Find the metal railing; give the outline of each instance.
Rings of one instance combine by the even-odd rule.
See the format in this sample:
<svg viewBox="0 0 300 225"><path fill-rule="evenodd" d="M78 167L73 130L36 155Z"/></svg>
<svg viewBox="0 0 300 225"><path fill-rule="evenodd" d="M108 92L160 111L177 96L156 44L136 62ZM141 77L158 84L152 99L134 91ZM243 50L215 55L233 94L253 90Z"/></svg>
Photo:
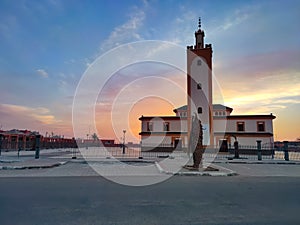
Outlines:
<svg viewBox="0 0 300 225"><path fill-rule="evenodd" d="M238 145L238 150L231 146L224 152L220 152L221 146L207 146L204 150L203 157L215 160L222 160L235 159L238 151L238 158L242 159L257 160L272 160L270 159L279 160L295 160L300 161L300 152L294 149L290 150L287 141L281 148L274 148L272 143L254 146L252 145ZM143 147L132 148L126 146L124 154L121 147L90 147L87 149L83 148L77 149L76 143L69 140L64 142L56 143L43 142L41 139L39 149L56 148L70 148L76 154L80 154L86 157L104 157L127 158L164 158L168 157L175 152L182 155L187 154L187 148L176 149L172 147L171 150L166 151L162 151L171 146L167 144L160 145L160 151L144 151ZM28 141L25 143L19 141L13 145L3 138L0 142L0 153L4 151L11 151L11 146L15 146L14 150L36 150L35 141Z"/></svg>

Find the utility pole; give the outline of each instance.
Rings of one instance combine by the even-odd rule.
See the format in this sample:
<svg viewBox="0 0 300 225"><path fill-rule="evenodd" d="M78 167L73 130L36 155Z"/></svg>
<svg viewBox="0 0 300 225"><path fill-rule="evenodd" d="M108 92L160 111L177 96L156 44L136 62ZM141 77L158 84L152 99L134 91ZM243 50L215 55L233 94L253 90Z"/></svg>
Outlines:
<svg viewBox="0 0 300 225"><path fill-rule="evenodd" d="M123 130L123 154L125 154L125 136L126 130Z"/></svg>

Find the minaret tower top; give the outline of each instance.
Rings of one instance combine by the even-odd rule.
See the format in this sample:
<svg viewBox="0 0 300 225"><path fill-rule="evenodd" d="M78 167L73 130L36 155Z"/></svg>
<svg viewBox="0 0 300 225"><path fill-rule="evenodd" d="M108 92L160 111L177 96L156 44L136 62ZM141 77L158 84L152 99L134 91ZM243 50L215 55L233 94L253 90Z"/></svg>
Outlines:
<svg viewBox="0 0 300 225"><path fill-rule="evenodd" d="M194 48L195 49L200 49L204 48L204 36L205 36L204 32L201 28L201 17L199 17L198 25L198 29L195 33L195 38L196 42Z"/></svg>

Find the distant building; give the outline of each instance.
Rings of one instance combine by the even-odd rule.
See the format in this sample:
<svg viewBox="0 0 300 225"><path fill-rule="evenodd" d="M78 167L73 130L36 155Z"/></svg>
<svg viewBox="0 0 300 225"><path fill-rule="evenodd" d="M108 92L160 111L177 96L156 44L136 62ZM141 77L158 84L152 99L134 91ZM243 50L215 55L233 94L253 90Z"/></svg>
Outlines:
<svg viewBox="0 0 300 225"><path fill-rule="evenodd" d="M11 129L13 130L3 131L5 130L0 130L1 142L1 148L3 149L7 149L16 150L21 148L22 149L29 149L33 148L33 144L36 135L39 134L38 132L34 131L25 130Z"/></svg>
<svg viewBox="0 0 300 225"><path fill-rule="evenodd" d="M26 130L12 129L13 130L3 131L5 130L0 130L0 148L4 150L20 150L18 151L25 150L34 150L36 146L36 139L38 135L40 141L39 144L39 148L41 149L56 148L72 148L76 146L76 144L75 139L71 138L65 138L62 136L54 135L50 137L40 135L39 132L35 131Z"/></svg>
<svg viewBox="0 0 300 225"><path fill-rule="evenodd" d="M291 151L295 151L300 152L300 141L296 140L298 141L289 141L288 144L288 150ZM277 141L273 143L275 144L274 145L275 149L282 150L283 150L284 144L283 142Z"/></svg>
<svg viewBox="0 0 300 225"><path fill-rule="evenodd" d="M203 128L203 144L207 146L216 146L226 150L228 147L233 146L233 142L237 139L240 145L248 145L255 146L257 140L261 140L263 145L273 146L274 141L273 136L273 121L276 117L272 114L266 115L231 115L233 109L224 105L212 103L212 44L204 44L204 32L201 28L201 22L199 19L199 28L195 33L196 45L187 47L187 95L188 93L187 105L174 109L175 116L142 116L138 119L141 120L141 146L143 151L171 151L178 147L187 148L190 135L189 132L191 125L192 117L197 116L201 121Z"/></svg>

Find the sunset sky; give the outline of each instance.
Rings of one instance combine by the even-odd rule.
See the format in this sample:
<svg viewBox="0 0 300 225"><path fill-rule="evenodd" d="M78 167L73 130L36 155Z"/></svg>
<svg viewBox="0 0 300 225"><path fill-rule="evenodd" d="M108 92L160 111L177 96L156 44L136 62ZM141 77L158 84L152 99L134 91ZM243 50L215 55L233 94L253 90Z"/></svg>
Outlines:
<svg viewBox="0 0 300 225"><path fill-rule="evenodd" d="M273 114L277 117L274 121L274 140L294 140L300 136L300 31L299 27L300 15L300 1L167 1L139 1L135 0L119 1L97 1L23 0L17 1L1 0L0 8L0 129L7 130L14 128L36 130L43 134L52 133L73 137L72 118L72 105L77 85L86 70L96 58L119 45L137 41L150 40L159 40L172 42L184 48L194 44L194 33L197 28L198 16L202 17L202 27L205 31L205 42L213 45L213 72L222 90L224 104L234 109L233 114ZM171 103L161 98L153 97L143 98L132 107L128 119L130 126L127 140L137 142L140 123L138 119L141 115L172 115L173 108L185 105L186 97L177 92L178 102ZM112 99L119 97L123 101L118 91L123 84L125 74L132 74L137 77L141 71L139 65L133 65L116 73L102 91ZM112 134L110 128L103 129L103 124L108 122L104 115L103 105L100 98L96 110L96 122L100 127L99 135L104 138L119 138L122 134L122 125ZM149 71L148 76L160 73L185 89L185 74L172 68L157 65L155 71ZM134 83L132 87L136 87L134 95L139 95L143 90L143 83ZM83 134L95 132L90 124L86 124ZM154 81L156 89L165 86L159 79ZM124 88L124 93L131 90ZM120 118L119 113L113 116Z"/></svg>

